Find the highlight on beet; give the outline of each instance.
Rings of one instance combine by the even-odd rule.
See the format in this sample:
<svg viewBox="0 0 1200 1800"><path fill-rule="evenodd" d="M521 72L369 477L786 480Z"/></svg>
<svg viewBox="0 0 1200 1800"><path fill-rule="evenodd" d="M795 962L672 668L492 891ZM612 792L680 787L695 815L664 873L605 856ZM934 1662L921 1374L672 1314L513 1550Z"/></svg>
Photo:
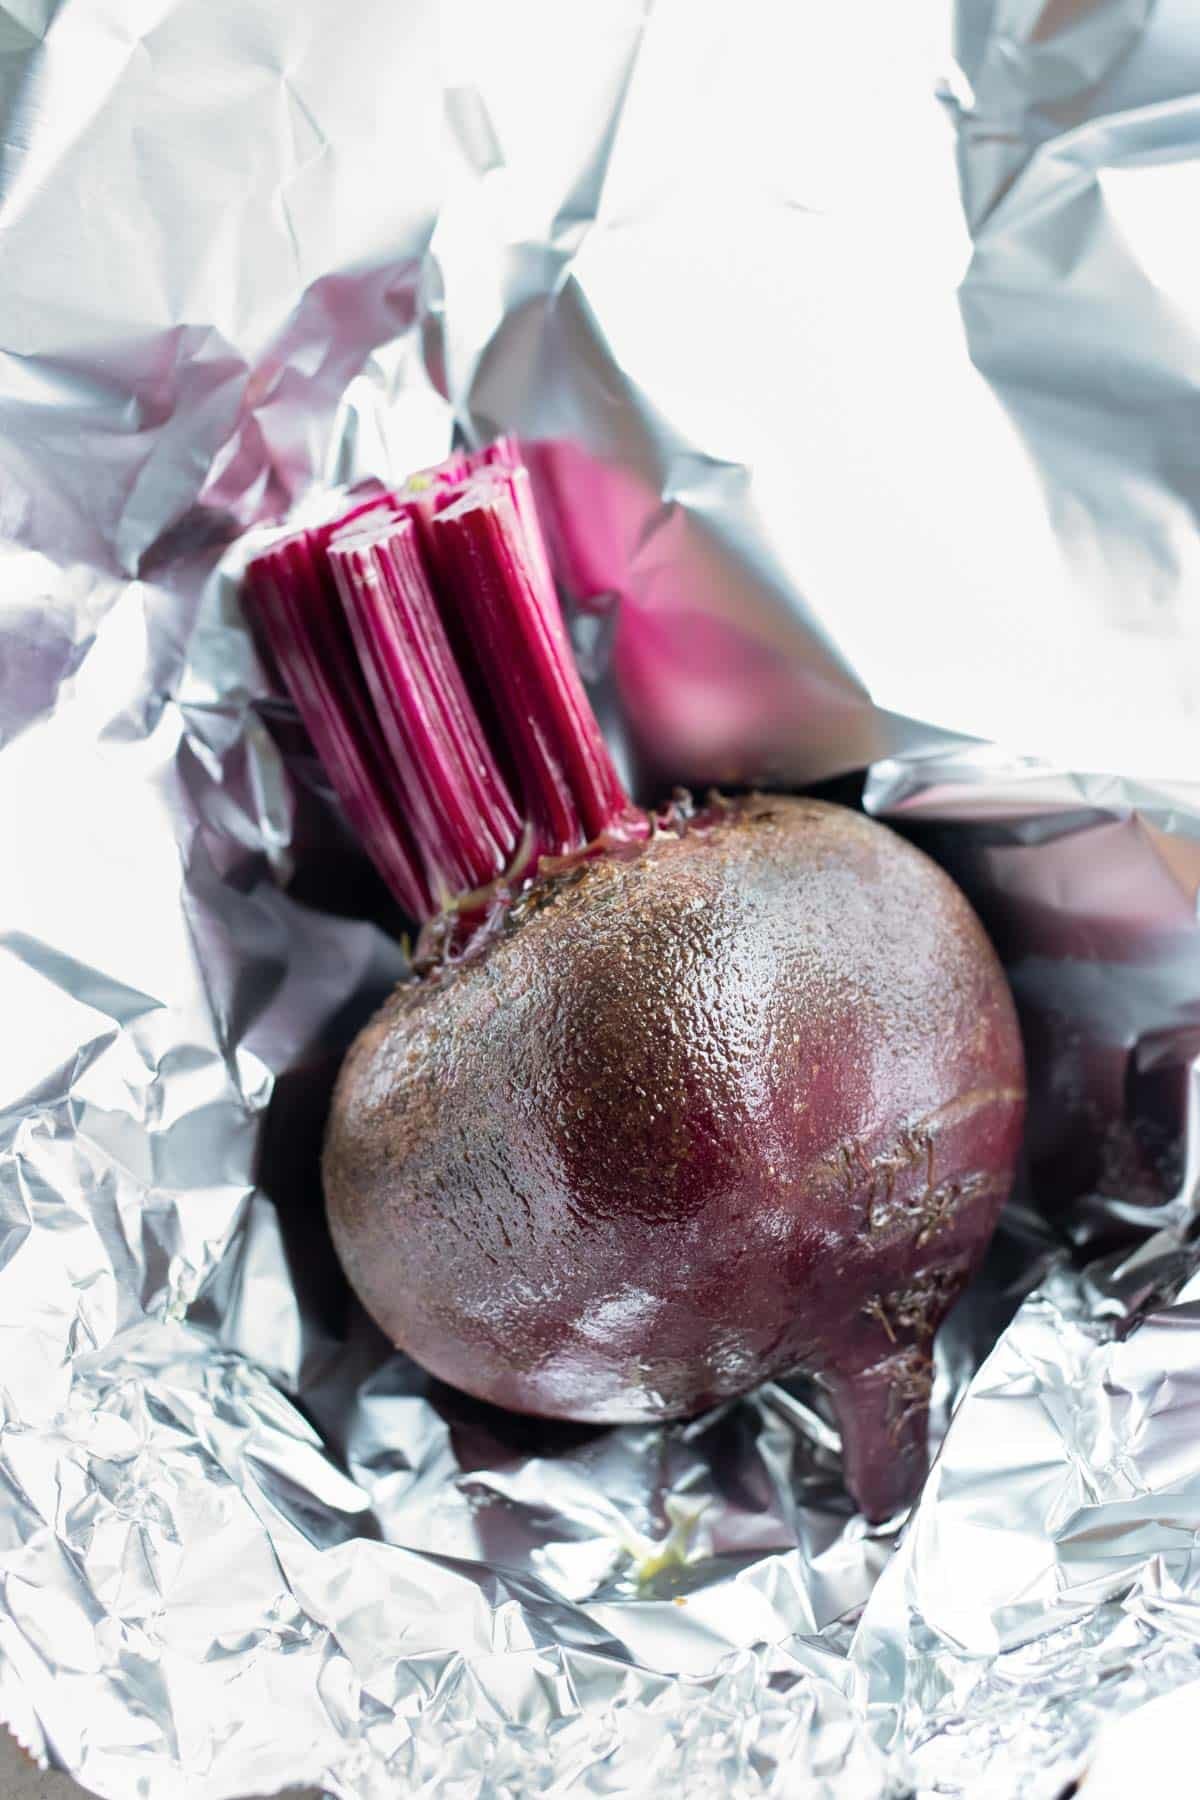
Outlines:
<svg viewBox="0 0 1200 1800"><path fill-rule="evenodd" d="M819 1378L840 1424L847 1487L869 1519L884 1519L912 1501L924 1477L933 1334L979 1263L1013 1179L1024 1113L1024 1066L1014 1010L999 963L969 905L942 870L893 833L856 812L799 797L753 794L645 811L625 792L576 670L519 445L510 438L412 477L403 488L273 544L249 565L246 599L351 823L419 935L413 970L349 1050L333 1100L322 1167L333 1239L352 1286L389 1338L437 1376L499 1406L597 1423L684 1418L797 1370Z"/></svg>

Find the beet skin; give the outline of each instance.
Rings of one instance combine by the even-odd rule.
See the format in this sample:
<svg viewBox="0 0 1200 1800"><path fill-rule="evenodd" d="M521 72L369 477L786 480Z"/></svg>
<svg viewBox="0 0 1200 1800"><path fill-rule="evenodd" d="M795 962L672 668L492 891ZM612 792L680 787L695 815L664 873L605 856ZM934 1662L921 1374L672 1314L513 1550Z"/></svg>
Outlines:
<svg viewBox="0 0 1200 1800"><path fill-rule="evenodd" d="M354 1288L389 1337L435 1375L491 1402L532 1413L601 1422L683 1417L793 1369L824 1379L841 1420L848 1484L866 1514L879 1519L912 1498L923 1474L932 1335L981 1257L1012 1179L1024 1108L1024 1066L1012 1002L996 957L962 895L933 863L885 828L855 813L809 800L757 796L707 813L685 830L545 879L516 905L506 928L469 959L400 986L353 1046L339 1079L323 1159L332 1235Z"/></svg>

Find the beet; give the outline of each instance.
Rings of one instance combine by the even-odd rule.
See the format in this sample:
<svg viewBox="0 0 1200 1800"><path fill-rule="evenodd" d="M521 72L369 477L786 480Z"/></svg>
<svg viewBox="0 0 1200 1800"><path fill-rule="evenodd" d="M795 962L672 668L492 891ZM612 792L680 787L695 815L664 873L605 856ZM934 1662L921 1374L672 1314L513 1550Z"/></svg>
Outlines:
<svg viewBox="0 0 1200 1800"><path fill-rule="evenodd" d="M913 1498L925 1470L932 1335L981 1258L1012 1180L1024 1109L1023 1062L1013 1005L998 961L967 902L940 868L889 830L852 811L806 799L758 795L650 818L629 806L597 734L580 747L579 684L572 668L552 670L563 691L551 704L537 664L564 660L561 624L535 568L527 586L534 610L513 603L508 562L531 520L508 486L454 501L444 517L455 547L440 561L433 515L421 524L449 643L455 599L490 660L465 670L453 707L486 686L490 782L505 779L539 851L516 876L462 902L425 930L421 971L399 986L348 1053L334 1097L322 1164L331 1231L351 1284L390 1339L436 1375L485 1400L527 1412L599 1423L682 1418L790 1371L807 1370L827 1385L842 1428L847 1483L866 1515L880 1520ZM369 581L373 605L394 578L356 538L335 570L348 607ZM440 875L426 860L423 886L436 894ZM505 555L483 568L498 530ZM534 747L514 741L535 718Z"/></svg>
<svg viewBox="0 0 1200 1800"><path fill-rule="evenodd" d="M799 1367L829 1383L844 1432L848 1483L868 1516L882 1517L910 1498L923 1473L931 1337L983 1252L1011 1180L1023 1109L1022 1059L1013 1008L999 965L965 900L936 866L886 829L846 810L806 800L753 797L623 856L590 862L536 887L480 955L400 986L351 1050L337 1087L323 1164L333 1238L353 1286L389 1337L441 1378L504 1407L594 1422L682 1417Z"/></svg>

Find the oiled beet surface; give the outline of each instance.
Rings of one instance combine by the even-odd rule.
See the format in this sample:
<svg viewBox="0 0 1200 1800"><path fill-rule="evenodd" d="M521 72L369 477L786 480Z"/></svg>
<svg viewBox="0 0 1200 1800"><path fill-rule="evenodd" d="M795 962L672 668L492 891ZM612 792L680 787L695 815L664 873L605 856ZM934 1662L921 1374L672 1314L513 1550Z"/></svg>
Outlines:
<svg viewBox="0 0 1200 1800"><path fill-rule="evenodd" d="M799 1366L827 1380L841 1421L849 1486L868 1516L883 1517L910 1498L922 1477L932 1334L982 1254L1010 1184L1024 1114L1024 1070L1013 1006L996 957L962 895L934 864L886 829L848 810L804 799L755 796L625 858L607 856L543 883L478 958L399 987L354 1044L338 1081L323 1163L332 1234L353 1286L389 1337L435 1374L483 1399L524 1411L598 1422L681 1417Z"/></svg>

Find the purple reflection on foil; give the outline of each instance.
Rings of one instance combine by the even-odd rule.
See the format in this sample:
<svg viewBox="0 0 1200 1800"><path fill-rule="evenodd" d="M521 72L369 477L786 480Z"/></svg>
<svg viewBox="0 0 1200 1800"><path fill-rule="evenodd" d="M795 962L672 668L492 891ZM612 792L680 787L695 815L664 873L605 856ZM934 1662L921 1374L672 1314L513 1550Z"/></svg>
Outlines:
<svg viewBox="0 0 1200 1800"><path fill-rule="evenodd" d="M568 439L524 443L554 568L572 613L613 620L609 668L630 733L640 784L650 792L677 781L696 786L799 782L860 761L850 744L861 740L866 697L853 681L825 666L783 611L774 627L768 607L744 604L745 567L705 512L661 495L633 470L593 455Z"/></svg>
<svg viewBox="0 0 1200 1800"><path fill-rule="evenodd" d="M922 824L920 806L896 819L947 866L968 892L1003 956L1020 1010L1031 1078L1027 1146L1033 1195L1040 1207L1093 1249L1108 1247L1144 1210L1188 1202L1181 1190L1189 1066L1200 1051L1200 935L1194 898L1200 882L1200 842L1162 831L1142 817L1029 810L1008 822ZM1147 1229L1162 1220L1146 1211ZM940 810L931 789L928 810Z"/></svg>

